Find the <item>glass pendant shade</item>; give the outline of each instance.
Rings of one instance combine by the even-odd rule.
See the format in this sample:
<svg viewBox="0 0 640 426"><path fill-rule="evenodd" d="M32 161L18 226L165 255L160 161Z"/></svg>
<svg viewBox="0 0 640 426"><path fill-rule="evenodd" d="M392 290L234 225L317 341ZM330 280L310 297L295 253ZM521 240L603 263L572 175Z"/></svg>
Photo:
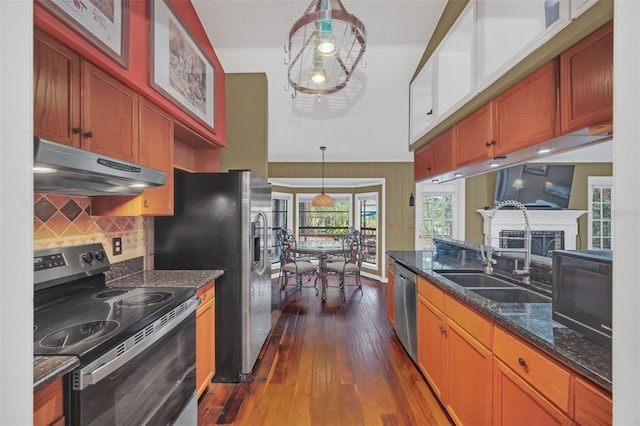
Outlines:
<svg viewBox="0 0 640 426"><path fill-rule="evenodd" d="M363 23L357 18L347 12L340 0L313 0L306 10L302 17L295 22L290 31L288 49L289 60L288 77L289 84L297 91L310 94L329 94L340 90L346 86L352 75L366 48L366 31Z"/></svg>
<svg viewBox="0 0 640 426"><path fill-rule="evenodd" d="M322 152L322 188L321 193L314 198L310 204L314 207L333 207L335 203L332 197L326 194L324 190L324 153L326 149L326 146L321 146L320 149Z"/></svg>

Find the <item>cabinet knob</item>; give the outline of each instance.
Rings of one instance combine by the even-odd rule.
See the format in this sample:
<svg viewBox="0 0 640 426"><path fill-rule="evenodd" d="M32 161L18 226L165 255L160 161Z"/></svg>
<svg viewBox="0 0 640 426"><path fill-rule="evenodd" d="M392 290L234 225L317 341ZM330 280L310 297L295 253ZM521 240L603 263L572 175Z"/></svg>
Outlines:
<svg viewBox="0 0 640 426"><path fill-rule="evenodd" d="M91 138L93 135L94 134L90 131L88 131L84 133L83 136L87 138Z"/></svg>
<svg viewBox="0 0 640 426"><path fill-rule="evenodd" d="M426 114L428 116L433 114L433 109L429 110Z"/></svg>
<svg viewBox="0 0 640 426"><path fill-rule="evenodd" d="M490 143L492 145L496 145L496 141L495 140L491 140Z"/></svg>
<svg viewBox="0 0 640 426"><path fill-rule="evenodd" d="M526 366L526 360L523 358L519 358L518 361L521 366Z"/></svg>
<svg viewBox="0 0 640 426"><path fill-rule="evenodd" d="M488 141L485 145L487 146L485 147L490 147L491 145L490 141L489 143Z"/></svg>
<svg viewBox="0 0 640 426"><path fill-rule="evenodd" d="M81 127L75 127L77 128L72 128L71 130L73 134L78 134L82 132L82 131Z"/></svg>

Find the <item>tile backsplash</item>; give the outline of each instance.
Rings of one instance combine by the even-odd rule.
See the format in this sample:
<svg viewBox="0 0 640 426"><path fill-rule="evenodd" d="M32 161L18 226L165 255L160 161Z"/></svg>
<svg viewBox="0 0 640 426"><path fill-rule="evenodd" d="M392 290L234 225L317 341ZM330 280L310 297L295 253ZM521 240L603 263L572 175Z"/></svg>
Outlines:
<svg viewBox="0 0 640 426"><path fill-rule="evenodd" d="M101 242L104 246L111 264L145 256L144 217L118 217L90 216L90 198L85 197L34 193L34 249L39 249L97 242ZM113 256L112 251L112 241L113 237L121 237L123 250L121 255Z"/></svg>

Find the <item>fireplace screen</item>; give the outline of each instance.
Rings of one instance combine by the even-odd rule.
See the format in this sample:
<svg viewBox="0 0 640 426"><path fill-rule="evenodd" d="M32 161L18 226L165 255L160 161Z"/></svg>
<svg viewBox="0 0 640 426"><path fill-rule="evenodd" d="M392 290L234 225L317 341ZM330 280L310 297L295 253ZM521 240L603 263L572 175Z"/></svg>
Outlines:
<svg viewBox="0 0 640 426"><path fill-rule="evenodd" d="M554 250L560 250L564 249L564 231L532 231L531 244L531 254L548 257L552 257ZM500 233L500 248L524 248L524 230L502 230Z"/></svg>

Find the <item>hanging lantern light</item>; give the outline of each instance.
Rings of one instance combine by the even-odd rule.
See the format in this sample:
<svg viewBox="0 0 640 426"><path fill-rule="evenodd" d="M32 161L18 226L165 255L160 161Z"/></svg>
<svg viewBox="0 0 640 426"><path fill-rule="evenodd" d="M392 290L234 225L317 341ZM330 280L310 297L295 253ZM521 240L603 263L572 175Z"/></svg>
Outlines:
<svg viewBox="0 0 640 426"><path fill-rule="evenodd" d="M312 201L311 205L314 207L333 207L335 203L332 197L326 194L324 188L324 153L326 149L326 146L321 146L320 149L322 152L322 186L321 193L315 197Z"/></svg>

